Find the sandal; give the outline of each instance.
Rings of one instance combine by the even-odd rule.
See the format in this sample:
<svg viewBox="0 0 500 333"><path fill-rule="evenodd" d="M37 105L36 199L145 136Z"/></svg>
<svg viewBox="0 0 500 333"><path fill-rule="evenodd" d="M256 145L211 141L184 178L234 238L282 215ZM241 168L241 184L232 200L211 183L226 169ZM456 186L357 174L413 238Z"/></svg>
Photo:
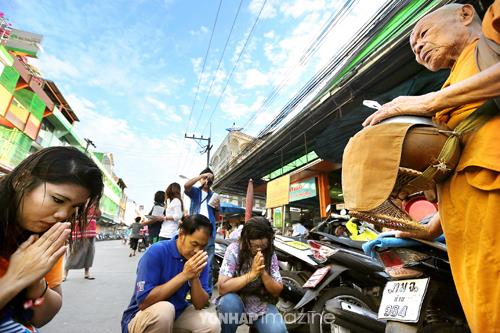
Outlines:
<svg viewBox="0 0 500 333"><path fill-rule="evenodd" d="M91 276L86 276L83 278L90 280L95 280L95 277Z"/></svg>

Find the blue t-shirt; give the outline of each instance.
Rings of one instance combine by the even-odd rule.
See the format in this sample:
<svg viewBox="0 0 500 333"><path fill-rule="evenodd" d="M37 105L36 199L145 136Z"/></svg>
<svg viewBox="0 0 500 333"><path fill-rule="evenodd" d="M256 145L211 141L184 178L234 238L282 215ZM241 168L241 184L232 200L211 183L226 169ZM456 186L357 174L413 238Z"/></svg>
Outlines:
<svg viewBox="0 0 500 333"><path fill-rule="evenodd" d="M185 192L191 200L190 209L190 215L199 214L200 210L201 204L207 205L207 210L209 215L208 217L213 227L212 238L215 238L216 230L216 222L215 209L208 204L214 192L209 191L205 200L202 203L202 188L198 187L192 186L189 192Z"/></svg>
<svg viewBox="0 0 500 333"><path fill-rule="evenodd" d="M123 333L128 333L128 324L134 317L139 310L139 304L143 302L152 290L156 287L165 283L173 278L182 271L186 260L179 254L176 244L178 236L168 241L161 241L152 245L144 254L138 263L137 272L137 277L132 297L129 305L123 314L121 324ZM186 296L190 288L189 282L185 282L167 301L174 305L175 309L175 319L179 316L189 304L186 300ZM208 292L208 264L200 275L201 284L204 290Z"/></svg>

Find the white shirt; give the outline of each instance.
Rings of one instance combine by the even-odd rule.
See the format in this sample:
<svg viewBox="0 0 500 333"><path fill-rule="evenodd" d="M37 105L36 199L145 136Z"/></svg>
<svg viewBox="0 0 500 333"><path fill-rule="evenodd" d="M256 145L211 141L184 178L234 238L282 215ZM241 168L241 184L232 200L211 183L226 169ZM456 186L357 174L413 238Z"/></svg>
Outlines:
<svg viewBox="0 0 500 333"><path fill-rule="evenodd" d="M199 214L203 215L208 218L209 218L208 207L208 200L206 199L208 194L208 193L203 190L201 190L201 202L202 200L200 207Z"/></svg>
<svg viewBox="0 0 500 333"><path fill-rule="evenodd" d="M174 199L168 202L165 211L165 216L174 218L174 220L167 220L163 221L159 235L161 237L168 238L172 238L177 235L179 222L183 215L181 204L181 202L178 198L174 198Z"/></svg>

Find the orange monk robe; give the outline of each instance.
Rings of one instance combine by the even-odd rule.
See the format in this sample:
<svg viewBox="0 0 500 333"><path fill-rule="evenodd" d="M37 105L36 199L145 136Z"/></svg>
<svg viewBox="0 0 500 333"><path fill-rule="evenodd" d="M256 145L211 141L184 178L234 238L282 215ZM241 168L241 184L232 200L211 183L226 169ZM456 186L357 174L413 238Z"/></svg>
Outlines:
<svg viewBox="0 0 500 333"><path fill-rule="evenodd" d="M440 188L439 199L441 222L445 234L453 276L459 296L471 330L475 333L500 332L500 115L489 121L475 133L469 137L465 143L459 164L454 174ZM477 40L465 49L453 67L445 86L464 80L479 71L476 65L474 51ZM496 0L483 19L483 34L500 44L500 0ZM436 121L445 122L452 129L483 103L473 103L461 107L444 110L436 115Z"/></svg>

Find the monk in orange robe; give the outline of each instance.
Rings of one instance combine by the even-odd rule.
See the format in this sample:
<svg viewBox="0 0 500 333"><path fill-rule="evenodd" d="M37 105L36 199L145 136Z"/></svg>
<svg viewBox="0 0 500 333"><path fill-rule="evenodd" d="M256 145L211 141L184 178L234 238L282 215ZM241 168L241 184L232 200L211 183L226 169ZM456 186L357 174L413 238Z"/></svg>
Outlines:
<svg viewBox="0 0 500 333"><path fill-rule="evenodd" d="M500 112L474 133L464 137L462 155L453 175L439 186L439 216L430 223L425 234L400 233L399 235L432 239L444 231L454 280L471 332L500 332L500 119ZM500 62L480 72L476 64L475 51L481 34L500 45L500 0L496 0L486 12L482 25L472 6L455 4L444 6L421 19L416 25L410 37L410 44L418 62L433 72L445 68L451 68L451 74L441 90L421 96L402 96L384 105L364 122L363 126L374 125L386 118L401 115L420 115L433 116L435 121L453 129L487 100L500 96Z"/></svg>

